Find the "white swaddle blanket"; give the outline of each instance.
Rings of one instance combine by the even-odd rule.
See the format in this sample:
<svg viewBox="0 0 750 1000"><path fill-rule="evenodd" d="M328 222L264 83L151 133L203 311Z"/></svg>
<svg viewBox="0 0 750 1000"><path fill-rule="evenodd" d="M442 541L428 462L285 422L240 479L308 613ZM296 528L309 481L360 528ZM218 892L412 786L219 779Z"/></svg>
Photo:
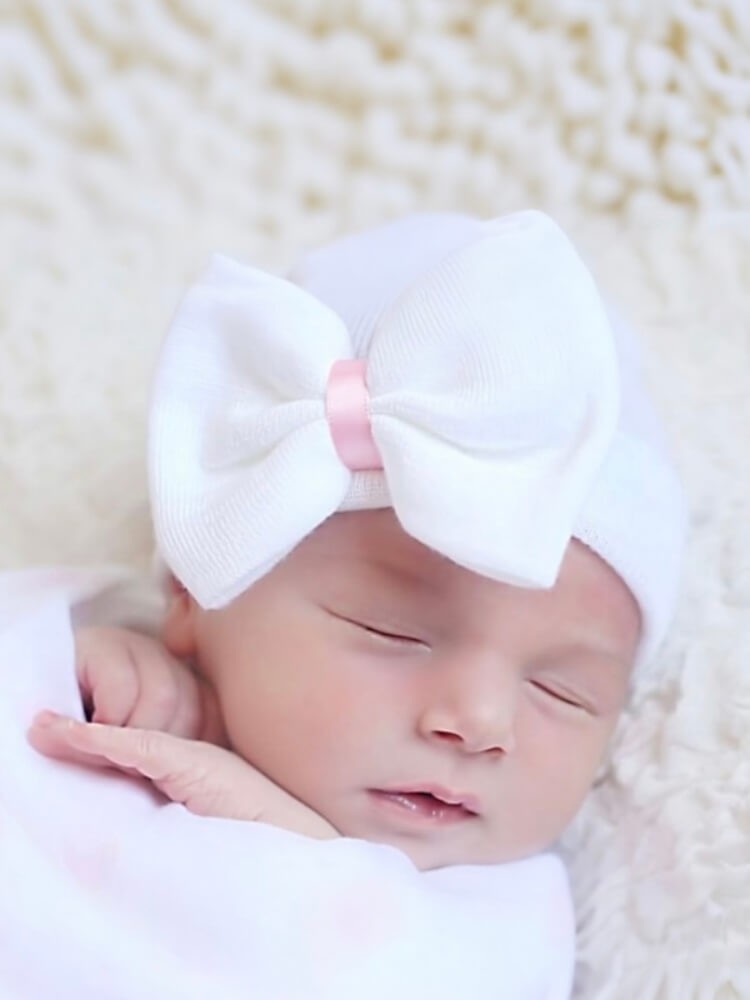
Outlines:
<svg viewBox="0 0 750 1000"><path fill-rule="evenodd" d="M25 731L35 712L46 707L82 718L75 676L69 588L60 585L65 577L47 576L35 603L30 599L29 576L21 573L12 610L13 578L0 578L0 995L5 1000L204 1000L208 995L217 1000L382 1000L383 996L456 1000L568 1000L573 972L574 924L566 874L559 858L550 854L499 866L457 866L421 874L397 849L352 839L317 841L262 824L197 817L178 805L163 802L146 783L109 772L94 772L42 758L26 742ZM81 577L72 589L82 594Z"/></svg>

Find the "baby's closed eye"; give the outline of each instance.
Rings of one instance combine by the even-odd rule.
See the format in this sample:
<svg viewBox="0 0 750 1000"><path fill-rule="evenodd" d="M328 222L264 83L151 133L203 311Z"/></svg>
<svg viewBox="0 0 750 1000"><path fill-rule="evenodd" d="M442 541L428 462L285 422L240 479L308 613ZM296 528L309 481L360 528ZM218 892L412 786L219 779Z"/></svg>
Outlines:
<svg viewBox="0 0 750 1000"><path fill-rule="evenodd" d="M559 702L577 709L589 710L590 706L584 696L563 689L550 682L531 680L531 685L537 690L550 698Z"/></svg>
<svg viewBox="0 0 750 1000"><path fill-rule="evenodd" d="M427 647L427 643L416 635L412 634L408 631L397 626L377 625L366 622L353 619L346 619L353 625L374 637L393 643L408 644L415 644Z"/></svg>
<svg viewBox="0 0 750 1000"><path fill-rule="evenodd" d="M341 622L371 637L373 641L382 645L414 647L429 649L429 645L425 639L419 635L417 629L395 623L376 621L361 615L349 615L329 609L329 614Z"/></svg>

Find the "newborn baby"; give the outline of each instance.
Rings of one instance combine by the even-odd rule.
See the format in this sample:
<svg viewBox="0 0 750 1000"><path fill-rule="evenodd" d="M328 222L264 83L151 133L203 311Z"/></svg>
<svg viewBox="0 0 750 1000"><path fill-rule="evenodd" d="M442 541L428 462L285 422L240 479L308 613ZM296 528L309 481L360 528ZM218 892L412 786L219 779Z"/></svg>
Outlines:
<svg viewBox="0 0 750 1000"><path fill-rule="evenodd" d="M162 646L151 639L115 629L84 629L77 635L79 678L96 720L114 725L154 729L224 744L262 773L257 775L218 754L183 756L184 747L155 744L149 757L134 737L64 723L36 724L31 735L38 748L57 755L88 753L144 769L163 766L162 789L198 812L266 820L314 836L346 835L391 844L406 853L419 868L514 860L547 848L567 825L588 790L626 697L640 634L640 609L626 585L597 554L576 540L569 542L556 583L546 590L517 587L470 572L406 535L391 509L336 513L308 536L284 560L224 608L204 611L186 589L174 584L162 626ZM195 677L183 663L195 664Z"/></svg>
<svg viewBox="0 0 750 1000"><path fill-rule="evenodd" d="M584 800L635 677L654 656L673 614L684 532L684 502L642 383L631 334L603 303L591 277L559 227L539 212L526 212L487 222L449 214L410 217L336 242L305 256L286 281L217 257L181 303L162 351L153 396L149 446L151 503L166 593L163 615L151 637L126 628L82 627L76 638L78 676L90 723L43 712L29 731L33 746L51 756L144 774L169 797L204 815L259 820L317 838L353 838L393 846L422 870L515 862L551 848Z"/></svg>

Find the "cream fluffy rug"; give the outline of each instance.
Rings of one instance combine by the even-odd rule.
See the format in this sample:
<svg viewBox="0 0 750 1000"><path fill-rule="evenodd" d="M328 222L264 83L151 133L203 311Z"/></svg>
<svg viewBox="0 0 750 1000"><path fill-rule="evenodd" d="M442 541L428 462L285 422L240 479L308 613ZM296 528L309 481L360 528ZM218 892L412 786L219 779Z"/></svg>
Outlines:
<svg viewBox="0 0 750 1000"><path fill-rule="evenodd" d="M144 404L155 349L182 285L214 248L269 267L282 267L296 248L414 208L458 207L486 216L521 207L545 207L570 229L610 294L642 329L653 358L653 376L691 497L693 532L680 619L656 675L643 685L614 745L613 761L566 840L578 905L581 953L576 998L600 1000L726 1000L750 997L750 78L750 4L745 0L246 0L4 0L0 13L0 569L38 563L124 561L145 566L150 548L143 463Z"/></svg>

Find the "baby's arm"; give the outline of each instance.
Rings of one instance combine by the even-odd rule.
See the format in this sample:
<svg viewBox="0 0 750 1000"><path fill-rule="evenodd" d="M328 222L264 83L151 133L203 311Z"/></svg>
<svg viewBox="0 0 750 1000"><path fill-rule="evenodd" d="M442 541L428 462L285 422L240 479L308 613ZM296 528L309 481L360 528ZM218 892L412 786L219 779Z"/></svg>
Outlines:
<svg viewBox="0 0 750 1000"><path fill-rule="evenodd" d="M29 732L29 740L38 751L59 759L70 759L96 766L112 766L129 773L138 773L149 779L167 798L184 805L197 815L263 822L319 839L331 839L338 836L336 829L318 814L285 791L236 754L210 743L180 738L169 733L81 722L50 712L44 712L36 717Z"/></svg>

